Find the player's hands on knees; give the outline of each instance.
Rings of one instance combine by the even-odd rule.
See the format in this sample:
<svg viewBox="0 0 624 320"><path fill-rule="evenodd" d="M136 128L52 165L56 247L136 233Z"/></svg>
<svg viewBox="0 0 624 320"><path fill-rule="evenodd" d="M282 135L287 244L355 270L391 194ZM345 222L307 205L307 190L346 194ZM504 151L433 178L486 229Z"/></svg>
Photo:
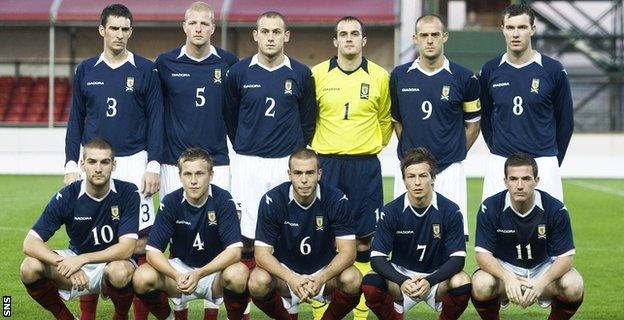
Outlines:
<svg viewBox="0 0 624 320"><path fill-rule="evenodd" d="M310 295L309 291L306 286L309 279L305 276L293 273L287 281L290 288L291 288L301 301L308 302Z"/></svg>
<svg viewBox="0 0 624 320"><path fill-rule="evenodd" d="M516 305L523 306L524 302L524 294L526 289L532 289L532 285L526 278L520 277L516 277L515 275L511 275L504 279L505 284L505 288L506 294L509 300Z"/></svg>
<svg viewBox="0 0 624 320"><path fill-rule="evenodd" d="M65 186L66 186L78 180L80 180L80 173L76 172L70 172L72 173L67 173L64 175L63 182Z"/></svg>
<svg viewBox="0 0 624 320"><path fill-rule="evenodd" d="M149 172L145 172L142 179L141 193L143 193L145 197L149 197L158 192L160 184L160 175L157 173Z"/></svg>
<svg viewBox="0 0 624 320"><path fill-rule="evenodd" d="M431 287L429 281L424 278L422 278L415 282L415 291L413 297L417 297L421 298L428 293Z"/></svg>
<svg viewBox="0 0 624 320"><path fill-rule="evenodd" d="M80 270L86 262L83 257L79 255L80 256L71 256L59 257L57 260L57 271L63 276L70 279L70 276Z"/></svg>
<svg viewBox="0 0 624 320"><path fill-rule="evenodd" d="M79 270L79 271L72 274L69 278L72 284L72 288L78 291L81 291L88 288L88 285L89 281L87 277L85 272L83 270Z"/></svg>

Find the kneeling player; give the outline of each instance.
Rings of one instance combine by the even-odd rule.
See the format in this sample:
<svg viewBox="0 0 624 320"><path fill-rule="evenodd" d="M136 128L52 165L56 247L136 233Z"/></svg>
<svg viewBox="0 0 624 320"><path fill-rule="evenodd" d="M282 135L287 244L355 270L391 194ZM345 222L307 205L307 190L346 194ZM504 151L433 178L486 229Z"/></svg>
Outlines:
<svg viewBox="0 0 624 320"><path fill-rule="evenodd" d="M531 156L518 152L507 159L504 166L506 190L486 199L483 203L478 214L475 245L477 263L480 268L473 276L472 301L482 319L499 319L500 304L506 305L509 301L524 308L537 302L542 308L551 305L551 312L548 319L568 319L573 316L582 303L584 291L583 280L578 271L572 267L572 258L575 252L568 211L563 203L543 191L535 189L539 181L537 163Z"/></svg>
<svg viewBox="0 0 624 320"><path fill-rule="evenodd" d="M136 265L129 260L134 249L137 239L140 197L136 185L111 178L112 172L115 168L115 161L111 145L103 139L95 139L86 143L80 165L85 174L85 180L74 182L61 190L52 198L39 219L25 238L23 248L26 258L21 265L20 276L30 296L46 309L52 313L56 319L75 319L62 301L87 294L102 294L111 298L115 307L114 319L127 319L133 295L131 280ZM53 251L45 244L64 223L70 242L68 250Z"/></svg>
<svg viewBox="0 0 624 320"><path fill-rule="evenodd" d="M228 192L210 183L213 175L213 163L208 153L200 148L190 148L183 152L178 162L183 187L165 196L149 236L147 247L147 257L149 264L142 265L136 272L133 279L135 291L150 311L158 319L166 319L171 313L170 305L158 303L164 293L175 303L180 304L196 299L205 299L218 304L225 300L228 319L235 320L241 319L247 304L246 284L249 272L247 267L240 262L242 244L239 224L235 204ZM168 260L163 253L169 243L174 259Z"/></svg>
<svg viewBox="0 0 624 320"><path fill-rule="evenodd" d="M470 277L462 271L466 254L462 217L459 206L433 190L436 169L435 158L424 148L417 148L408 152L401 162L401 170L407 192L385 206L380 214L372 248L371 263L374 271L364 277L362 286L368 307L381 319L403 319L403 315L419 302L423 301L435 310L441 312L439 319L458 319L466 308L470 297ZM387 260L391 252L391 260Z"/></svg>
<svg viewBox="0 0 624 320"><path fill-rule="evenodd" d="M353 265L355 257L355 229L348 212L348 200L344 194L337 189L319 184L321 171L316 153L307 149L299 149L290 156L288 173L290 181L273 188L262 197L259 208L258 224L256 228L255 257L258 266L251 273L249 281L249 291L255 304L271 318L286 320L291 319L286 309L299 303L314 300L331 302L321 319L342 319L358 304L360 293L361 275Z"/></svg>

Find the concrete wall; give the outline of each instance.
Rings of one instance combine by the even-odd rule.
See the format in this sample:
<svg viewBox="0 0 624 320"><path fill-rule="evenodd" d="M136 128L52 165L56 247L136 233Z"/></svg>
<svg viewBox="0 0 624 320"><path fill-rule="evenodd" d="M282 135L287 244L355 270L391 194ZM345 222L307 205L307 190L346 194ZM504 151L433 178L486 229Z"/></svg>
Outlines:
<svg viewBox="0 0 624 320"><path fill-rule="evenodd" d="M65 128L0 128L0 174L63 174ZM621 164L624 163L624 134L575 134L572 138L568 153L562 167L562 173L564 177L624 178L624 171ZM480 177L484 174L488 150L480 137L476 144L470 151L464 164L468 177ZM383 176L393 176L398 166L398 161L396 157L396 140L394 136L389 146L380 153Z"/></svg>

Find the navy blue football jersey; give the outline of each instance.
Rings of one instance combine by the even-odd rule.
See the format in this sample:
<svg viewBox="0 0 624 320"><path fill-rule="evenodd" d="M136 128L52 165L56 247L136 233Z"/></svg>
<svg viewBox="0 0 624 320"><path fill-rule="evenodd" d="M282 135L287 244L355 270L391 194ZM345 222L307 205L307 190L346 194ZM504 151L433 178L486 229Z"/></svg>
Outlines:
<svg viewBox="0 0 624 320"><path fill-rule="evenodd" d="M288 156L295 150L306 146L310 141L314 132L317 112L315 97L314 81L309 68L293 59L286 57L284 63L270 70L258 63L257 55L242 60L231 67L226 77L226 97L227 117L226 122L234 150L239 154L257 156L267 158L278 158Z"/></svg>
<svg viewBox="0 0 624 320"><path fill-rule="evenodd" d="M407 151L417 147L425 147L433 153L437 160L440 172L453 163L464 160L466 156L466 139L464 121L479 121L480 113L479 99L480 91L478 79L471 71L446 59L442 68L432 73L428 73L420 68L417 61L396 67L391 74L390 80L391 106L391 112L393 119L403 125L402 133L398 143L397 151L399 159L402 160Z"/></svg>
<svg viewBox="0 0 624 320"><path fill-rule="evenodd" d="M480 80L482 91L481 99L482 109L481 127L484 139L492 153L500 156L507 157L516 152L524 152L535 157L556 156L561 164L565 155L573 130L573 103L567 73L561 63L549 57L535 52L532 60L520 66L510 64L504 55L486 62L481 71Z"/></svg>
<svg viewBox="0 0 624 320"><path fill-rule="evenodd" d="M551 257L574 253L574 246L569 214L563 203L543 191L534 190L535 207L524 215L520 215L512 208L509 193L505 190L485 200L482 204L477 216L477 224L475 244L476 252L483 251L491 252L494 257L519 267L530 269L542 263Z"/></svg>
<svg viewBox="0 0 624 320"><path fill-rule="evenodd" d="M348 199L341 191L335 188L317 184L317 195L314 201L307 207L301 206L294 198L294 193L291 182L285 182L266 193L260 201L256 234L256 245L271 245L274 249L273 254L277 260L298 274L311 274L327 266L336 255L335 241L336 237L355 239L355 228L348 211Z"/></svg>
<svg viewBox="0 0 624 320"><path fill-rule="evenodd" d="M129 52L126 62L114 69L107 64L102 55L85 60L78 65L73 83L73 98L66 136L66 161L78 161L80 146L94 138L104 138L113 146L116 156L128 156L144 150L148 151L148 161L161 161L163 127L162 96L158 75L151 61Z"/></svg>
<svg viewBox="0 0 624 320"><path fill-rule="evenodd" d="M138 228L140 205L140 198L136 185L119 180L111 179L109 193L101 199L94 198L86 192L86 180L77 181L67 186L54 195L37 221L31 229L45 242L50 239L61 226L65 225L66 232L69 238L69 249L79 254L102 251L111 246L117 244L120 237L138 238Z"/></svg>
<svg viewBox="0 0 624 320"><path fill-rule="evenodd" d="M156 59L155 64L161 81L164 104L164 140L163 163L175 165L179 157L184 150L191 147L201 147L209 152L216 166L229 164L225 124L223 115L224 109L224 97L223 93L225 76L230 66L239 61L233 53L211 46L211 53L202 59L191 58L186 52L186 45L162 54Z"/></svg>
<svg viewBox="0 0 624 320"><path fill-rule="evenodd" d="M431 273L435 271L452 256L465 256L466 252L462 216L458 206L453 202L436 192L433 197L431 203L424 212L418 213L410 204L406 193L400 196L382 208L379 218L372 246L372 256L387 256L391 254L391 262L395 264L416 272Z"/></svg>
<svg viewBox="0 0 624 320"><path fill-rule="evenodd" d="M157 250L164 252L169 244L172 256L178 258L188 266L197 268L205 266L228 247L233 246L242 246L239 217L238 218L235 204L229 192L211 184L209 191L209 195L205 204L198 206L189 203L185 198L183 187L165 196L160 206L159 212L150 232L146 250Z"/></svg>

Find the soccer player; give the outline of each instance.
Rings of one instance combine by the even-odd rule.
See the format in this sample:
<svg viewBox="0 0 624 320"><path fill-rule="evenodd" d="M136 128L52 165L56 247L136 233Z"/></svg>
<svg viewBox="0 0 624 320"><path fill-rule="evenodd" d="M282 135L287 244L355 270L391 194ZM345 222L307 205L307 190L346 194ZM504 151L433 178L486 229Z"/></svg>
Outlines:
<svg viewBox="0 0 624 320"><path fill-rule="evenodd" d="M408 191L383 207L373 242L372 261L373 271L364 277L362 286L367 304L380 319L403 319L403 315L419 302L423 301L436 311L441 311L438 319L458 319L468 305L471 289L470 278L463 270L466 254L462 220L457 204L435 191L433 187L436 180L436 159L427 149L421 147L406 152L400 166L405 187ZM398 306L397 311L394 307L395 302Z"/></svg>
<svg viewBox="0 0 624 320"><path fill-rule="evenodd" d="M320 164L315 152L308 149L300 149L291 154L288 173L290 182L283 183L266 193L261 200L255 239L255 256L258 266L252 270L249 281L249 291L255 304L271 318L286 320L292 319L285 309L302 302L309 302L313 300L332 301L321 319L341 319L349 313L359 301L360 293L361 275L353 265L356 250L355 245L355 228L349 215L347 198L340 190L319 183L321 172Z"/></svg>
<svg viewBox="0 0 624 320"><path fill-rule="evenodd" d="M505 38L507 49L506 53L485 63L481 70L480 80L482 91L481 99L482 109L481 129L491 154L488 161L484 182L482 201L504 189L503 165L507 157L516 152L524 152L534 157L542 174L540 185L542 189L563 202L563 192L559 167L563 161L573 130L573 103L567 74L561 63L532 49L531 38L535 32L534 13L527 4L512 4L502 12L502 31Z"/></svg>
<svg viewBox="0 0 624 320"><path fill-rule="evenodd" d="M185 45L160 55L154 62L161 81L164 103L164 142L163 163L161 167L161 186L159 194L161 200L168 194L182 187L176 160L187 147L201 147L209 152L214 162L214 174L211 183L229 191L230 183L229 159L224 118L223 93L225 75L230 66L239 61L234 54L212 45L211 38L215 29L213 8L203 2L195 2L187 8L182 26L186 36ZM206 319L216 319L219 307L205 300ZM177 318L186 318L183 314L187 312L186 306L175 306Z"/></svg>
<svg viewBox="0 0 624 320"><path fill-rule="evenodd" d="M179 159L180 175L183 187L165 196L149 236L147 247L147 258L149 263L140 266L134 274L133 284L138 296L157 319L164 319L171 315L170 305L160 303L163 295L168 295L176 305L182 304L195 299L205 299L217 304L224 298L229 320L241 319L247 303L246 285L249 273L248 268L240 262L242 244L238 217L235 204L228 192L210 183L213 175L213 162L208 153L200 148L190 148L183 152ZM164 252L169 245L173 259L167 259Z"/></svg>
<svg viewBox="0 0 624 320"><path fill-rule="evenodd" d="M154 221L154 212L152 195L158 191L160 180L160 161L162 145L162 97L158 75L154 68L152 62L129 51L126 46L132 32L132 15L128 8L120 4L112 4L102 10L99 32L103 39L104 48L101 54L81 62L78 66L74 77L72 106L67 128L65 149L66 159L64 183L67 185L81 177L76 164L80 153L80 144L97 137L102 137L111 143L116 152L117 168L113 175L114 178L134 183L141 192L141 209L139 225L139 239L135 253L144 256L145 237ZM89 295L81 297L81 319L95 319L95 311L97 304L97 296ZM145 261L143 256L138 263Z"/></svg>
<svg viewBox="0 0 624 320"><path fill-rule="evenodd" d="M466 177L462 163L468 151L479 135L480 106L479 101L480 88L477 77L469 70L448 60L444 54L444 44L448 39L448 33L441 18L434 14L426 14L417 19L415 32L413 39L419 50L419 56L415 61L396 67L390 75L391 111L395 130L399 140L397 152L401 161L406 152L416 147L425 147L436 157L439 171L436 175L435 190L459 205L462 214L464 235L468 236L467 209L467 190ZM396 198L406 191L402 175L396 174L394 181L394 197Z"/></svg>
<svg viewBox="0 0 624 320"><path fill-rule="evenodd" d="M358 223L356 231L357 253L355 265L363 275L370 271L370 245L375 226L375 215L383 205L383 192L380 162L376 156L389 141L392 131L390 114L389 75L382 67L364 58L362 52L367 40L363 23L355 17L348 16L342 18L337 22L333 42L337 50L337 56L312 67L317 93L316 97L319 113L315 134L311 146L318 153L324 172L321 180L327 185L336 187L345 192L351 203L351 215ZM356 319L365 319L368 312L363 299L354 312Z"/></svg>
<svg viewBox="0 0 624 320"><path fill-rule="evenodd" d="M581 305L584 293L583 279L577 270L571 266L575 252L569 214L563 203L546 192L535 189L540 181L538 174L538 164L532 156L522 153L515 153L507 159L504 165L505 184L507 189L485 200L478 213L475 245L476 259L479 269L473 275L472 301L482 319L499 319L500 306L511 302L525 308L537 302L541 307L551 306L550 320L561 320L570 319Z"/></svg>
<svg viewBox="0 0 624 320"><path fill-rule="evenodd" d="M258 17L253 36L258 45L258 53L233 65L226 76L226 121L228 133L236 153L232 159L232 179L231 184L233 197L242 204L241 227L245 248L242 259L251 266L253 262L253 241L255 233L259 200L265 192L287 180L286 171L282 169L287 167L288 156L295 150L307 146L314 132L316 110L314 90L314 83L310 69L299 62L286 56L284 52L284 45L289 39L290 34L282 14L270 11L262 14Z"/></svg>
<svg viewBox="0 0 624 320"><path fill-rule="evenodd" d="M85 174L84 180L74 182L60 190L50 201L41 215L24 240L23 251L27 256L20 267L20 277L30 296L53 315L57 319L75 319L62 301L87 294L104 294L112 300L115 308L113 319L127 319L133 295L131 280L136 265L129 260L137 242L140 197L136 185L110 178L116 166L113 149L109 143L102 139L94 139L85 143L80 164ZM63 224L69 237L69 249L52 251L46 243Z"/></svg>

